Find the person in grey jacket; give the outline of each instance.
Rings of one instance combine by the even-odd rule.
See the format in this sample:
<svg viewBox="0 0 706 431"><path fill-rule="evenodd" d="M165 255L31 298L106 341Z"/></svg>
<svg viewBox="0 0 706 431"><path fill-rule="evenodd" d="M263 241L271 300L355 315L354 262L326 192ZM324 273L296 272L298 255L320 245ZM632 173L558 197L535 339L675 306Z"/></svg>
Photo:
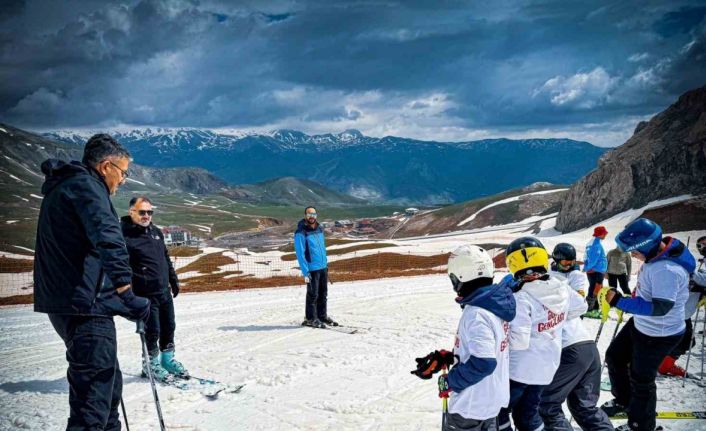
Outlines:
<svg viewBox="0 0 706 431"><path fill-rule="evenodd" d="M627 295L631 294L629 287L629 283L631 276L631 270L632 258L630 254L622 251L616 247L608 252L607 257L608 266L607 270L608 278L608 283L611 288L617 288L619 283L621 290Z"/></svg>

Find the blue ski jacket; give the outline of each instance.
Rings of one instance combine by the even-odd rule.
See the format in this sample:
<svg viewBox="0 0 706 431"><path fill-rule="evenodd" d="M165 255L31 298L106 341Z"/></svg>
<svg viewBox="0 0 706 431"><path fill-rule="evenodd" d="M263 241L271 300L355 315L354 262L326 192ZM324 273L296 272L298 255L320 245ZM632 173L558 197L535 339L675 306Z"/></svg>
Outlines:
<svg viewBox="0 0 706 431"><path fill-rule="evenodd" d="M601 273L605 273L608 267L606 254L601 242L601 239L597 237L593 237L586 245L584 263L584 271L588 272L592 271Z"/></svg>
<svg viewBox="0 0 706 431"><path fill-rule="evenodd" d="M299 223L294 235L294 246L298 262L303 276L308 277L310 272L327 268L327 259L323 229L318 223L315 228L311 228L303 218Z"/></svg>

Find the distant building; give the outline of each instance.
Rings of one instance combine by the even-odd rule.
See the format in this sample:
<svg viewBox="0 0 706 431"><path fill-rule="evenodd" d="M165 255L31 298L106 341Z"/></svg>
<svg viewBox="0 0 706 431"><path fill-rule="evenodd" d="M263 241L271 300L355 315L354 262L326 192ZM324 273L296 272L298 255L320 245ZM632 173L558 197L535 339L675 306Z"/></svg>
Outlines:
<svg viewBox="0 0 706 431"><path fill-rule="evenodd" d="M374 235L378 233L374 228L370 227L363 227L361 228L357 228L349 232L353 235L358 236L369 236Z"/></svg>
<svg viewBox="0 0 706 431"><path fill-rule="evenodd" d="M405 209L405 210L406 215L410 215L409 216L417 214L419 211L419 209L412 207Z"/></svg>
<svg viewBox="0 0 706 431"><path fill-rule="evenodd" d="M345 219L343 220L337 220L335 223L335 227L343 228L344 227L351 227L353 226L353 222L349 220Z"/></svg>
<svg viewBox="0 0 706 431"><path fill-rule="evenodd" d="M182 245L190 243L192 240L192 236L191 232L179 226L170 226L161 229L164 235L165 245Z"/></svg>
<svg viewBox="0 0 706 431"><path fill-rule="evenodd" d="M358 221L357 226L358 229L372 227L372 224L370 220L368 219L365 219Z"/></svg>

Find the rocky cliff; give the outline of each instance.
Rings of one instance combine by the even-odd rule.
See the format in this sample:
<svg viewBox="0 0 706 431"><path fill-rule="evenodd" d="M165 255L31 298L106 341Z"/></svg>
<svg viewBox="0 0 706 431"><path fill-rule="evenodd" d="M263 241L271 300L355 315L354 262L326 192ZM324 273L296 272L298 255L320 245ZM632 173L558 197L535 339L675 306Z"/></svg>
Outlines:
<svg viewBox="0 0 706 431"><path fill-rule="evenodd" d="M597 168L582 178L570 188L558 216L556 228L564 233L584 228L625 210L642 206L650 201L685 194L697 195L706 193L706 86L684 93L673 105L647 122L642 122L637 126L634 134L626 143L601 157Z"/></svg>

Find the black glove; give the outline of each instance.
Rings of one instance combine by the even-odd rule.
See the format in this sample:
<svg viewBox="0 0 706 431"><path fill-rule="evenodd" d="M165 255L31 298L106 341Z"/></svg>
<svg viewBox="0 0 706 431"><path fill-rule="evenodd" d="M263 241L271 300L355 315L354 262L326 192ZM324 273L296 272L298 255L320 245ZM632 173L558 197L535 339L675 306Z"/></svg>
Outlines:
<svg viewBox="0 0 706 431"><path fill-rule="evenodd" d="M610 301L606 301L610 304L611 307L616 307L620 299L622 299L622 294L615 288L610 289L610 291L614 293L614 294Z"/></svg>
<svg viewBox="0 0 706 431"><path fill-rule="evenodd" d="M179 283L178 282L171 285L171 289L173 297L176 298L179 293L180 289Z"/></svg>
<svg viewBox="0 0 706 431"><path fill-rule="evenodd" d="M129 315L125 317L133 321L146 320L150 312L150 302L148 299L134 295L132 288L129 288L118 295L127 309L128 309Z"/></svg>
<svg viewBox="0 0 706 431"><path fill-rule="evenodd" d="M432 375L445 367L449 367L454 364L455 360L453 353L445 350L437 350L423 357L415 359L417 363L417 369L410 372L412 374L416 375L420 378L426 380L431 379Z"/></svg>

